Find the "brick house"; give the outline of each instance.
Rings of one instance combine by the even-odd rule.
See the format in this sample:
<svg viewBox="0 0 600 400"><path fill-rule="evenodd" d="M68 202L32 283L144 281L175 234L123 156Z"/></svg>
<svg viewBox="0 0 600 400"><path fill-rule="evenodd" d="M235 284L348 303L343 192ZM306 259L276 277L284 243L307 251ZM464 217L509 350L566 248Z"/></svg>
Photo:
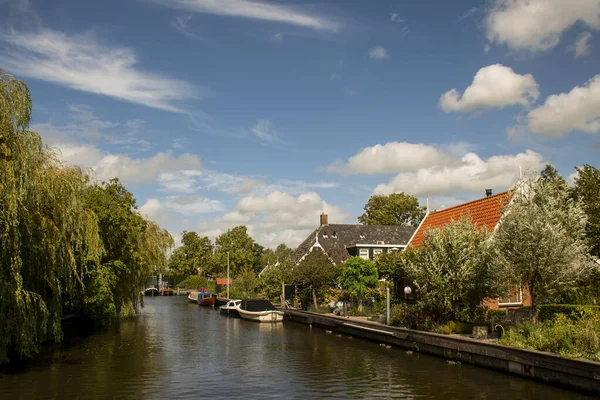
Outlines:
<svg viewBox="0 0 600 400"><path fill-rule="evenodd" d="M505 207L509 204L512 194L508 191L492 195L491 190L486 190L486 197L441 210L427 213L412 237L409 242L409 246L420 247L425 237L425 232L430 229L440 228L452 222L457 220L464 215L468 215L471 220L476 224L479 229L487 229L493 232L496 228L501 220ZM482 304L494 309L526 306L530 306L531 304L527 289L516 287L509 297L505 298L487 299L482 300Z"/></svg>

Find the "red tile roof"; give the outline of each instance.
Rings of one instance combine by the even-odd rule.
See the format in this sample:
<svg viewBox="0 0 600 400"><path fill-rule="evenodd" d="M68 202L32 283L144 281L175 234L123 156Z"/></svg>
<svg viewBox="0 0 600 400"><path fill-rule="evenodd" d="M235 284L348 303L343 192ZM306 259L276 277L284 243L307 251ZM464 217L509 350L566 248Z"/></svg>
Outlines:
<svg viewBox="0 0 600 400"><path fill-rule="evenodd" d="M425 232L430 229L439 228L459 219L462 215L468 215L473 222L480 228L486 228L492 231L498 223L502 215L503 211L511 196L511 192L507 191L442 210L429 213L419 227L409 244L410 246L420 247L425 237Z"/></svg>

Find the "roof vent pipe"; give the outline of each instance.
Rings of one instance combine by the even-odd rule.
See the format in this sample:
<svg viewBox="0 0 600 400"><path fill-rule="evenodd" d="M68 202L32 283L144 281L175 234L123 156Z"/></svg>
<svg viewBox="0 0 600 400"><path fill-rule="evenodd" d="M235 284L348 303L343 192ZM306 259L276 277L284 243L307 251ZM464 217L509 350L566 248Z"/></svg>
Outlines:
<svg viewBox="0 0 600 400"><path fill-rule="evenodd" d="M486 197L488 197L492 195L492 189L485 189Z"/></svg>

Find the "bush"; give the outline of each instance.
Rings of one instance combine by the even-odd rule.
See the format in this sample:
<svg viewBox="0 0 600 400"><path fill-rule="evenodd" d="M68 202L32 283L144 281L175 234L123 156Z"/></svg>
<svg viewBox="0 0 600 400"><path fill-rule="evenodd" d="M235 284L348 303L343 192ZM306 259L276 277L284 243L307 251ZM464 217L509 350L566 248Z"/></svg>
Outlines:
<svg viewBox="0 0 600 400"><path fill-rule="evenodd" d="M457 313L457 317L458 321L459 321L471 324L481 324L486 322L489 318L488 314L490 310L488 306L478 306L473 308L469 307L465 307L460 309Z"/></svg>
<svg viewBox="0 0 600 400"><path fill-rule="evenodd" d="M194 290L202 288L206 288L210 285L206 277L197 275L193 275L188 277L184 281L179 282L179 286L189 289ZM211 282L213 285L212 289L214 289L214 284L215 283Z"/></svg>
<svg viewBox="0 0 600 400"><path fill-rule="evenodd" d="M507 310L503 309L489 309L488 312L487 316L489 320L490 319L496 317L496 318L501 317L506 317L507 313Z"/></svg>
<svg viewBox="0 0 600 400"><path fill-rule="evenodd" d="M421 330L431 330L435 322L433 313L423 310L419 305L400 304L391 309L390 325L404 327Z"/></svg>
<svg viewBox="0 0 600 400"><path fill-rule="evenodd" d="M545 304L539 306L538 317L540 322L550 321L555 319L557 315L561 314L573 319L577 319L580 317L582 310L591 312L600 313L600 306L587 306L564 304Z"/></svg>
<svg viewBox="0 0 600 400"><path fill-rule="evenodd" d="M579 307L577 318L570 317L564 314L553 314L554 318L537 324L530 322L518 324L516 329L509 330L500 340L501 344L515 347L557 353L564 357L582 357L600 362L600 313Z"/></svg>
<svg viewBox="0 0 600 400"><path fill-rule="evenodd" d="M445 334L462 334L471 333L473 329L473 324L457 321L450 321L445 324L438 327L439 332Z"/></svg>

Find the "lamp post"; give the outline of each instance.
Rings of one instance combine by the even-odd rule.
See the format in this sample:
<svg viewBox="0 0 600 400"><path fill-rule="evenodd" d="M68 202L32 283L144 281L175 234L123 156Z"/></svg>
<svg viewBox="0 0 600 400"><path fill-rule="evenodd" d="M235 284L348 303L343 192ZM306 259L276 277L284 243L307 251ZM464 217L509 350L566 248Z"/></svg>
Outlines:
<svg viewBox="0 0 600 400"><path fill-rule="evenodd" d="M227 297L229 300L229 289L230 285L229 268L230 268L229 263L229 250L227 253Z"/></svg>

